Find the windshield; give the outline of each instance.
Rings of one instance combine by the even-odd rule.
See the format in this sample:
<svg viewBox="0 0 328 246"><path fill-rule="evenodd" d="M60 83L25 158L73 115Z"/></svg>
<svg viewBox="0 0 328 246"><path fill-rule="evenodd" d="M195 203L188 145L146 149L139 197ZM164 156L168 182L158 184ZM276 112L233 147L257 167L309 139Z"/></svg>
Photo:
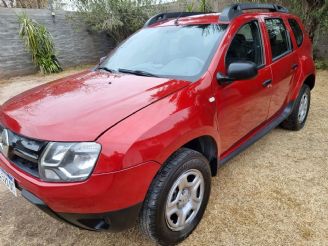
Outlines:
<svg viewBox="0 0 328 246"><path fill-rule="evenodd" d="M128 39L111 54L100 66L109 71L127 72L136 74L142 76L152 76L195 81L203 74L208 67L211 60L226 29L227 25L212 24L210 25L169 26L143 29Z"/></svg>

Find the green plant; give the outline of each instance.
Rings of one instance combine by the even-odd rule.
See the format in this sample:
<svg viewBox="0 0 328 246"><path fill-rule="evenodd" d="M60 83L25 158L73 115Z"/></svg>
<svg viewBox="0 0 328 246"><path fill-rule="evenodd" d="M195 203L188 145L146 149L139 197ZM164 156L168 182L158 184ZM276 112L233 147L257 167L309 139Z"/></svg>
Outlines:
<svg viewBox="0 0 328 246"><path fill-rule="evenodd" d="M116 44L120 42L142 27L147 20L152 16L161 12L168 12L167 8L172 12L172 7L178 2L182 3L186 11L202 11L207 12L211 10L208 0L202 0L199 2L196 0L191 0L191 4L188 0L178 0L172 3L166 0L71 0L77 9L77 13L70 16L70 18L76 23L80 23L82 20L88 25L92 31L106 31Z"/></svg>
<svg viewBox="0 0 328 246"><path fill-rule="evenodd" d="M210 5L209 5L207 0L200 0L199 7L199 11L204 12L210 12L211 10L211 9Z"/></svg>
<svg viewBox="0 0 328 246"><path fill-rule="evenodd" d="M195 1L191 1L190 3L186 3L186 11L189 12L193 12L195 4Z"/></svg>
<svg viewBox="0 0 328 246"><path fill-rule="evenodd" d="M187 13L188 12L192 12L196 11L203 12L208 12L212 11L212 7L211 6L208 2L210 1L206 0L197 0L199 1L193 0L190 1L186 0L179 0L185 3ZM198 4L195 3L198 2Z"/></svg>
<svg viewBox="0 0 328 246"><path fill-rule="evenodd" d="M328 69L328 62L327 60L317 59L315 62L316 68L320 70L323 70Z"/></svg>
<svg viewBox="0 0 328 246"><path fill-rule="evenodd" d="M24 8L39 8L37 9L47 8L48 4L48 0L16 0L17 7Z"/></svg>
<svg viewBox="0 0 328 246"><path fill-rule="evenodd" d="M78 10L76 14L70 17L78 23L82 20L90 26L91 30L98 31L106 31L111 38L117 43L121 42L123 40L142 27L149 18L159 12L161 7L165 7L157 0L137 0L133 1L129 0L80 0L75 2L75 6Z"/></svg>
<svg viewBox="0 0 328 246"><path fill-rule="evenodd" d="M26 47L31 54L33 63L39 68L41 72L45 74L50 73L55 73L61 71L62 69L55 55L55 50L53 40L51 35L44 26L31 19L24 13L18 16L20 24L20 29L19 34L22 39L25 43Z"/></svg>

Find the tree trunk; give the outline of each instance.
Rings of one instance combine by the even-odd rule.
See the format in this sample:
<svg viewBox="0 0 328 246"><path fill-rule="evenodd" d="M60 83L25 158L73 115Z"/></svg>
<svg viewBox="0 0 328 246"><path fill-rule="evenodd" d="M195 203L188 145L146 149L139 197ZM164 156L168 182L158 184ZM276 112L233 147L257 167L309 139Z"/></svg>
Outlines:
<svg viewBox="0 0 328 246"><path fill-rule="evenodd" d="M309 36L313 43L317 30L320 28L320 22L322 14L326 11L326 5L325 0L306 0L306 25L308 30Z"/></svg>
<svg viewBox="0 0 328 246"><path fill-rule="evenodd" d="M5 0L2 0L2 2L5 8L8 8L8 6Z"/></svg>
<svg viewBox="0 0 328 246"><path fill-rule="evenodd" d="M320 24L316 19L313 18L308 20L309 21L308 28L308 33L311 40L313 43L315 36L316 32L319 28Z"/></svg>
<svg viewBox="0 0 328 246"><path fill-rule="evenodd" d="M12 8L16 7L16 1L15 0L11 0L7 1L6 0L2 0L2 2L5 8Z"/></svg>

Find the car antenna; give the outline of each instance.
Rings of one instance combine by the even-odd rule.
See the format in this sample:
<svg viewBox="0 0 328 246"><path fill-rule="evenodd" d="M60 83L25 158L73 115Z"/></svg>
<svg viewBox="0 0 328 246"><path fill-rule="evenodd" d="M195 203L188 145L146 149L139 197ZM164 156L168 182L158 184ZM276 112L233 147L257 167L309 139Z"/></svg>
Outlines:
<svg viewBox="0 0 328 246"><path fill-rule="evenodd" d="M181 17L183 12L181 10L180 14L176 19L174 23L175 25L179 25L179 23L178 22Z"/></svg>

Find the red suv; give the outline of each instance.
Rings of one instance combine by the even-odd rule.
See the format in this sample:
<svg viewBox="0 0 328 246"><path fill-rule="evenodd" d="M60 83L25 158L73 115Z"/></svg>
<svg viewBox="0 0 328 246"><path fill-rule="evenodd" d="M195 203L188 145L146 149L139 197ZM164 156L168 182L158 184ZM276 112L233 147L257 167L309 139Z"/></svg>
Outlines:
<svg viewBox="0 0 328 246"><path fill-rule="evenodd" d="M161 244L175 244L186 238L200 222L208 202L211 186L211 176L215 176L218 168L278 125L290 130L300 130L306 122L310 104L310 92L315 86L315 70L312 54L312 45L299 18L289 14L287 9L273 4L236 4L224 9L222 13L164 13L151 18L142 29L124 42L94 69L37 87L13 98L0 107L1 134L0 177L14 194L21 193L26 199L54 217L88 230L121 230L131 225L138 219L142 229L149 237Z"/></svg>

